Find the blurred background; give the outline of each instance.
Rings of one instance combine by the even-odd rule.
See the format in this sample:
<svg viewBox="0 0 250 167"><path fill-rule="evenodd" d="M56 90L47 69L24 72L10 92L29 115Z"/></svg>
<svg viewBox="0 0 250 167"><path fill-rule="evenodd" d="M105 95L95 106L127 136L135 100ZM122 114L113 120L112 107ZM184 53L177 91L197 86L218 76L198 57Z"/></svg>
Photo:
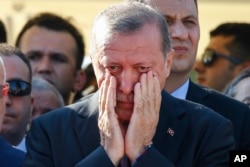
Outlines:
<svg viewBox="0 0 250 167"><path fill-rule="evenodd" d="M86 49L88 52L88 41L92 22L97 13L108 6L123 1L121 0L0 0L0 19L2 19L6 26L8 34L8 43L13 44L21 28L29 17L37 13L42 12L53 12L59 14L64 17L70 17L78 28L83 32L86 43ZM198 59L208 42L209 35L209 31L217 26L218 24L229 21L232 22L237 22L241 21L250 22L250 0L197 0L199 8L199 17L201 28L201 37L199 45L198 54Z"/></svg>

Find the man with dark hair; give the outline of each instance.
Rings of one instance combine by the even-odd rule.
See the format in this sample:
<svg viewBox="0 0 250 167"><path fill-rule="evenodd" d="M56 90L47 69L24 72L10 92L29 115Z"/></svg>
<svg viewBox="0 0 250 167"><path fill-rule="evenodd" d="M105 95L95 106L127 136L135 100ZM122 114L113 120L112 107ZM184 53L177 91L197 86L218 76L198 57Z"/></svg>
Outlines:
<svg viewBox="0 0 250 167"><path fill-rule="evenodd" d="M159 9L167 21L172 41L172 47L175 51L170 74L165 83L165 90L175 97L195 102L207 106L231 121L234 127L234 134L236 145L236 149L250 150L250 109L245 105L235 100L213 90L205 87L202 87L194 83L189 79L191 71L195 63L199 39L200 37L200 28L199 24L197 3L196 0L142 0L143 2Z"/></svg>
<svg viewBox="0 0 250 167"><path fill-rule="evenodd" d="M24 157L25 153L13 147L6 141L0 136L0 165L4 167L14 167L21 166L24 159ZM6 81L6 72L2 57L0 57L0 132L2 128L2 124L6 110L5 101L6 100L5 97L7 96L9 88L9 84Z"/></svg>
<svg viewBox="0 0 250 167"><path fill-rule="evenodd" d="M85 76L84 72L81 68L84 56L84 49L85 45L81 33L77 29L70 21L59 16L55 14L49 13L41 13L28 20L17 37L16 44L27 57L30 60L32 68L32 72L34 76L40 76L46 79L57 88L62 95L64 99L66 105L71 103L81 98L81 91L84 85L85 81Z"/></svg>
<svg viewBox="0 0 250 167"><path fill-rule="evenodd" d="M32 76L31 71L31 67L29 61L21 51L10 45L6 44L0 44L0 55L5 63L6 73L6 80L9 85L9 90L8 94L6 98L6 112L4 117L2 129L1 134L10 144L26 152L25 140L26 130L27 125L31 122L32 117L33 99L31 96L31 80Z"/></svg>
<svg viewBox="0 0 250 167"><path fill-rule="evenodd" d="M5 26L2 20L0 20L0 43L6 43L7 41L7 34Z"/></svg>
<svg viewBox="0 0 250 167"><path fill-rule="evenodd" d="M173 53L167 25L165 20L161 13L149 6L138 2L124 3L126 2L109 7L100 13L94 22L90 42L90 55L99 89L96 93L86 96L79 102L43 115L33 121L27 137L27 152L24 166L43 166L66 167L72 166L93 167L126 167L130 166L137 167L151 167L155 165L159 167L185 167L183 166L194 167L228 166L229 156L229 150L234 149L234 142L231 122L204 106L175 98L163 90L166 78L170 72Z"/></svg>
<svg viewBox="0 0 250 167"><path fill-rule="evenodd" d="M198 80L199 84L212 88L218 91L223 92L229 82L233 80L239 73L248 67L250 67L250 34L250 23L223 23L210 32L210 41L202 56L201 60L197 62L194 68L198 75Z"/></svg>

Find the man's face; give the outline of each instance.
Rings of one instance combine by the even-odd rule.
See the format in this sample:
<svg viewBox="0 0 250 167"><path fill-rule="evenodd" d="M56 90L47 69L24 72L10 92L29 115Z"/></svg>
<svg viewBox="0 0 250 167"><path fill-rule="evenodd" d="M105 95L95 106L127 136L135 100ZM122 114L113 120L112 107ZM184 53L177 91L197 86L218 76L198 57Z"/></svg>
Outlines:
<svg viewBox="0 0 250 167"><path fill-rule="evenodd" d="M58 96L51 90L32 90L32 95L34 99L34 105L32 113L32 117L33 119L41 115L42 114L46 113L54 109L56 109L60 107L60 104Z"/></svg>
<svg viewBox="0 0 250 167"><path fill-rule="evenodd" d="M124 33L117 34L108 38L100 37L100 39L108 39L100 43L102 47L98 55L94 55L92 58L92 61L96 76L98 85L100 87L106 75L110 74L116 78L117 82L117 89L116 96L117 100L116 107L116 111L120 119L127 120L129 119L132 113L134 104L134 87L136 83L138 83L140 78L142 74L152 70L154 76L157 76L159 80L161 88L163 88L165 81L166 77L169 75L171 63L171 56L168 57L168 59L164 58L161 47L161 36L158 28L154 25L145 25L142 29L131 34L122 34ZM101 33L104 34L105 37L105 33Z"/></svg>
<svg viewBox="0 0 250 167"><path fill-rule="evenodd" d="M172 47L175 52L173 59L172 67L171 69L171 73L189 73L193 66L195 62L200 33L197 8L195 4L194 0L147 0L148 4L152 6L156 7L162 12L165 17L169 27L170 34L172 41Z"/></svg>
<svg viewBox="0 0 250 167"><path fill-rule="evenodd" d="M5 135L6 136L19 136L19 137L24 135L26 128L27 124L29 123L31 119L32 101L31 97L30 95L22 96L16 96L8 94L7 98L6 99L6 113L4 119L1 133ZM8 82L12 80L20 80L24 81L29 82L29 71L27 66L19 57L15 56L3 56L4 64L5 62L6 72L6 76L7 74L6 81Z"/></svg>
<svg viewBox="0 0 250 167"><path fill-rule="evenodd" d="M202 63L202 61L198 61L195 65L194 68L197 73L197 79L199 83L200 84L214 89L219 91L223 91L227 85L237 74L237 68L233 68L233 64L228 60L224 58L216 57L213 62L213 63L207 66ZM230 56L230 52L228 50L225 46L230 42L231 42L233 38L232 37L216 36L211 38L208 45L206 49L212 50L218 53L226 56Z"/></svg>
<svg viewBox="0 0 250 167"><path fill-rule="evenodd" d="M42 77L47 80L55 86L59 91L62 95L66 103L68 99L70 93L73 89L76 81L75 76L76 78L76 43L73 37L69 33L65 32L60 32L49 30L48 29L36 26L33 26L25 32L20 41L20 48L27 56L30 61L32 68L32 72L33 76L38 76Z"/></svg>

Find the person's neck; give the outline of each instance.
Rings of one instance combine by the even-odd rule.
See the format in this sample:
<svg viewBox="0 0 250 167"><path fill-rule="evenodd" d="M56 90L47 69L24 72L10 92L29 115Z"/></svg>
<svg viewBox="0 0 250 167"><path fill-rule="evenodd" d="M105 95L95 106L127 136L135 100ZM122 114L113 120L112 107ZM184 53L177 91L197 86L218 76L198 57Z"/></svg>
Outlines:
<svg viewBox="0 0 250 167"><path fill-rule="evenodd" d="M171 94L172 93L185 83L189 78L189 73L171 73L167 79L166 80L164 88L167 92Z"/></svg>

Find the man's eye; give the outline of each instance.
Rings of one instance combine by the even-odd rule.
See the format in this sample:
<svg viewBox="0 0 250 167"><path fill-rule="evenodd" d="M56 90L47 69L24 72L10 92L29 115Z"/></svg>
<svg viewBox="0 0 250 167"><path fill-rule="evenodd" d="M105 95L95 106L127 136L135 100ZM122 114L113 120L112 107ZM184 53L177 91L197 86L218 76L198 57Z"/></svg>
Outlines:
<svg viewBox="0 0 250 167"><path fill-rule="evenodd" d="M170 19L166 18L166 21L168 25L172 25L173 23L174 22Z"/></svg>
<svg viewBox="0 0 250 167"><path fill-rule="evenodd" d="M109 71L113 72L118 70L118 66L109 66L108 69Z"/></svg>
<svg viewBox="0 0 250 167"><path fill-rule="evenodd" d="M144 67L142 66L138 68L140 72L147 72L152 68L148 67Z"/></svg>
<svg viewBox="0 0 250 167"><path fill-rule="evenodd" d="M52 55L51 58L54 62L62 63L67 62L65 58L63 57L65 56L57 55Z"/></svg>
<svg viewBox="0 0 250 167"><path fill-rule="evenodd" d="M31 54L27 54L27 58L31 61L37 61L38 60L43 56L39 53L29 53Z"/></svg>
<svg viewBox="0 0 250 167"><path fill-rule="evenodd" d="M196 24L197 23L192 20L186 20L183 22L185 26L190 27L194 27Z"/></svg>

